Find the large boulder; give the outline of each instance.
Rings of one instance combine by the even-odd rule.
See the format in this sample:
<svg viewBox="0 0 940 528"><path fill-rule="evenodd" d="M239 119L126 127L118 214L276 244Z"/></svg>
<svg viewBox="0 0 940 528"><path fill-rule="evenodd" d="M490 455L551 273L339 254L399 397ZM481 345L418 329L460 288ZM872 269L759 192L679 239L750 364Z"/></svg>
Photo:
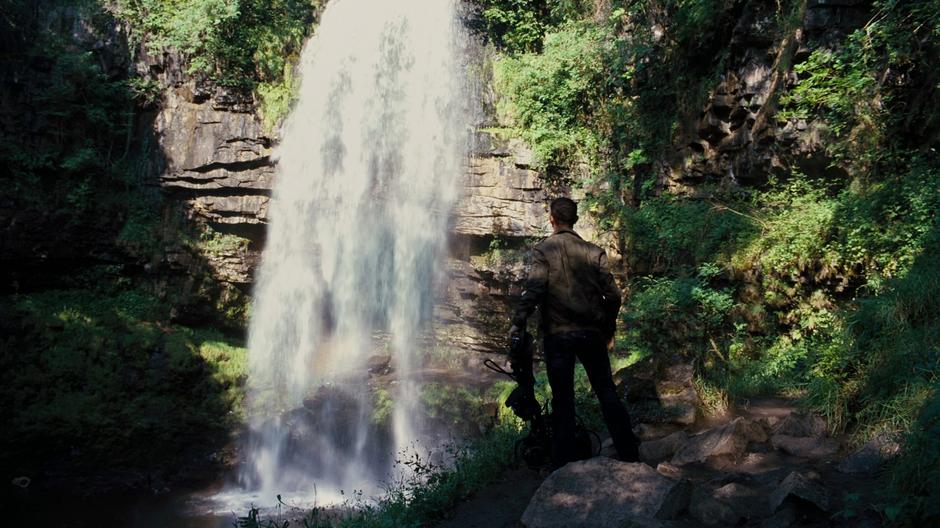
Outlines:
<svg viewBox="0 0 940 528"><path fill-rule="evenodd" d="M771 512L776 512L788 498L793 497L812 504L826 512L832 511L833 501L830 492L819 482L817 477L812 474L793 471L784 479L770 495L768 505Z"/></svg>
<svg viewBox="0 0 940 528"><path fill-rule="evenodd" d="M806 458L826 458L835 455L839 449L839 442L831 438L815 437L797 437L785 435L775 435L771 437L771 442L774 448L785 452L795 456Z"/></svg>
<svg viewBox="0 0 940 528"><path fill-rule="evenodd" d="M735 526L742 517L731 506L715 497L713 493L703 488L698 487L693 490L690 500L689 512L693 518L707 526Z"/></svg>
<svg viewBox="0 0 940 528"><path fill-rule="evenodd" d="M793 412L783 418L773 426L772 433L775 435L783 435L793 437L810 437L817 438L825 436L828 431L828 427L824 419L814 414Z"/></svg>
<svg viewBox="0 0 940 528"><path fill-rule="evenodd" d="M672 434L660 439L642 442L639 448L640 459L645 462L652 463L657 463L669 459L688 442L689 436L683 429Z"/></svg>
<svg viewBox="0 0 940 528"><path fill-rule="evenodd" d="M578 527L605 528L618 528L631 525L658 526L657 519L670 519L686 507L689 492L686 484L663 476L645 464L621 462L604 457L597 457L586 461L571 463L556 471L545 480L532 499L522 517L522 524L529 528L574 528Z"/></svg>
<svg viewBox="0 0 940 528"><path fill-rule="evenodd" d="M856 474L865 474L874 472L883 464L900 454L901 447L894 436L889 434L880 434L846 457L838 464L837 469L843 473Z"/></svg>
<svg viewBox="0 0 940 528"><path fill-rule="evenodd" d="M765 442L767 438L766 433L758 423L743 417L739 417L729 423L703 432L691 437L688 441L675 455L672 460L672 464L679 465L701 462L717 457L729 457L737 459L743 455L749 443L754 442Z"/></svg>

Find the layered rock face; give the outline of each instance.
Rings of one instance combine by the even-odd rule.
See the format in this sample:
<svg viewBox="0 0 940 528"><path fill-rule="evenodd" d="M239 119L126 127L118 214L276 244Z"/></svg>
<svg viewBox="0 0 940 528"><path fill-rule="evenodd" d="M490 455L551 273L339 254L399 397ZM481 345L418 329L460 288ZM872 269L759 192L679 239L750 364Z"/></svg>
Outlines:
<svg viewBox="0 0 940 528"><path fill-rule="evenodd" d="M217 280L234 284L249 284L263 244L263 227L267 220L267 208L276 171L271 157L277 137L267 131L255 113L255 104L251 95L197 82L185 73L181 59L177 53L148 54L144 45L137 67L140 73L164 87L162 101L152 124L159 148L155 161L161 187L172 204L181 206L189 220L208 225L218 232L234 235L249 243L221 243L202 254ZM188 257L183 249L170 247L166 258L172 267L186 268Z"/></svg>
<svg viewBox="0 0 940 528"><path fill-rule="evenodd" d="M760 184L775 171L787 171L795 167L808 172L829 170L815 131L806 123L792 121L781 127L773 118L777 97L795 79L791 64L867 20L868 2L857 0L828 1L814 0L807 3L801 28L787 35L776 32L774 2L749 2L734 29L730 44L728 67L699 116L690 116L672 159L663 164L661 185L671 193L697 195L705 181L731 186ZM252 98L218 88L200 86L184 74L178 56L167 54L161 57L144 57L140 67L167 88L154 127L163 155L159 181L168 195L184 206L189 218L248 240L205 256L217 280L247 286L260 259L269 201L276 173L272 152L278 138L256 118ZM501 350L508 313L520 291L525 245L548 233L547 193L534 166L531 151L518 140L478 131L462 182L462 192L451 220L451 256L445 264L448 279L440 294L437 315L449 343L462 349L485 352ZM589 217L578 226L581 233L605 247L615 264L618 259L616 240L606 240L592 228ZM495 120L490 116L482 120L481 127Z"/></svg>
<svg viewBox="0 0 940 528"><path fill-rule="evenodd" d="M251 105L220 91L197 90L195 83L173 73L171 56L169 67L153 63L148 67L169 86L154 125L164 162L159 181L168 196L184 207L190 219L248 239L251 243L204 255L217 280L237 284L249 284L260 260L268 204L277 170L271 156L277 137L266 132L251 110ZM502 141L480 132L466 171L462 176L460 198L451 219L451 254L446 263L447 282L439 297L437 316L449 341L463 350L496 351L504 345L492 330L508 322L508 310L524 272L519 249L527 238L543 236L548 225L547 194L541 187L538 173L531 168L531 153L519 141ZM169 252L169 264L184 270L191 258L183 250Z"/></svg>

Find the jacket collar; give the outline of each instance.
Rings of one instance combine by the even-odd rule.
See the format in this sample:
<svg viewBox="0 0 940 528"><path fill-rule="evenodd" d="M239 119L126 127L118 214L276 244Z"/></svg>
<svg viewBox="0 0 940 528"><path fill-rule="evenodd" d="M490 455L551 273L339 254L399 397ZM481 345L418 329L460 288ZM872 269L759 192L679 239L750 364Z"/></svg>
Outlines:
<svg viewBox="0 0 940 528"><path fill-rule="evenodd" d="M557 228L553 233L553 235L559 235L557 234L567 233L572 235L580 239L581 239L580 235L577 234L573 229L565 227L561 227L563 228Z"/></svg>

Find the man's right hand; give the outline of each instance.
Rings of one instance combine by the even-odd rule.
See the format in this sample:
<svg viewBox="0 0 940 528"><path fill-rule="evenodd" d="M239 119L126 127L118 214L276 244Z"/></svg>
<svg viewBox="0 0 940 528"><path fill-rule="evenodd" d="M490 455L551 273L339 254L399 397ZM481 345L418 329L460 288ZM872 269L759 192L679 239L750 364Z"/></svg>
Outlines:
<svg viewBox="0 0 940 528"><path fill-rule="evenodd" d="M511 340L514 337L522 333L522 332L521 328L514 324L513 324L509 330L508 334L508 338Z"/></svg>

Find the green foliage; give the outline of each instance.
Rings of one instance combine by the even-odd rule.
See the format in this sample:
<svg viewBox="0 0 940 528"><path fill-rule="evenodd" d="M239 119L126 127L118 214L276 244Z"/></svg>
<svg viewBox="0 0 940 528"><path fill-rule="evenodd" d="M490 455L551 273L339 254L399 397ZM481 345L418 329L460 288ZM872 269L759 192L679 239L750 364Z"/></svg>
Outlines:
<svg viewBox="0 0 940 528"><path fill-rule="evenodd" d="M3 299L4 331L0 361L6 372L16 372L0 390L0 399L5 407L18 409L0 438L8 462L15 460L17 464L41 464L44 457L72 452L76 458L68 463L102 467L140 467L156 460L174 460L210 438L223 439L225 428L238 420L247 353L217 333L168 324L164 304L149 292L139 289L101 286L85 289L57 290Z"/></svg>
<svg viewBox="0 0 940 528"><path fill-rule="evenodd" d="M655 184L652 161L666 152L680 129L680 116L699 110L723 59L724 34L734 26L728 10L729 3L698 0L674 0L665 2L640 1L625 4L615 1L609 18L599 23L570 17L546 31L540 54L533 46L516 46L529 52L499 60L496 69L499 90L504 98L500 108L524 139L534 147L537 162L550 183L572 183L558 174L582 164L602 190L590 198L613 216L625 199L636 202L653 191ZM525 11L517 6L513 16L523 16Z"/></svg>
<svg viewBox="0 0 940 528"><path fill-rule="evenodd" d="M471 434L487 423L489 419L484 410L485 396L482 391L475 391L468 387L434 382L423 384L421 392L421 401L424 412L430 420L443 426L452 431L463 431Z"/></svg>
<svg viewBox="0 0 940 528"><path fill-rule="evenodd" d="M591 125L591 101L596 98L595 92L605 75L604 64L599 58L604 34L601 29L585 23L569 23L545 38L544 53L523 55L502 60L496 64L496 78L498 90L511 96L501 106L500 111L517 126L523 138L532 146L538 165L543 168L553 165L571 165L590 160L595 156L599 141Z"/></svg>
<svg viewBox="0 0 940 528"><path fill-rule="evenodd" d="M486 27L486 35L499 47L510 52L530 52L540 50L545 32L554 26L569 20L576 20L585 14L591 6L591 2L584 0L482 0L483 16Z"/></svg>
<svg viewBox="0 0 940 528"><path fill-rule="evenodd" d="M940 451L936 448L940 440L940 400L934 384L906 438L900 459L891 470L891 493L889 497L894 501L885 511L887 517L892 523L905 526L924 526L936 523L940 515Z"/></svg>
<svg viewBox="0 0 940 528"><path fill-rule="evenodd" d="M373 391L373 411L371 419L372 423L376 425L386 425L388 424L394 410L394 401L389 391L384 388L378 388Z"/></svg>
<svg viewBox="0 0 940 528"><path fill-rule="evenodd" d="M154 51L175 47L189 59L188 68L190 73L203 75L225 86L254 87L255 83L277 81L283 78L285 68L300 50L321 2L317 0L276 0L272 1L244 0L119 0L109 3L119 17L130 22L134 34Z"/></svg>
<svg viewBox="0 0 940 528"><path fill-rule="evenodd" d="M733 251L755 231L754 222L717 204L707 202L677 199L667 195L645 201L636 208L628 208L623 211L621 223L626 240L626 255L631 260L631 268L660 272L698 266L710 262L729 259Z"/></svg>
<svg viewBox="0 0 940 528"><path fill-rule="evenodd" d="M716 266L702 265L697 275L673 278L658 277L647 277L637 280L634 285L638 291L631 296L623 312L625 326L630 329L630 335L635 341L631 347L649 347L655 352L664 352L701 345L707 336L719 336L728 330L731 311L735 304L731 290L716 286L718 275Z"/></svg>
<svg viewBox="0 0 940 528"><path fill-rule="evenodd" d="M30 129L39 131L36 137L27 135L5 136L0 141L0 159L6 168L5 177L11 179L5 189L33 202L71 208L80 213L90 212L91 186L102 181L117 186L121 179L119 160L128 154L126 147L133 107L125 82L110 79L102 72L99 62L91 52L78 52L69 48L63 40L47 35L27 50L20 74L30 76L33 83L24 103L33 111L15 116L17 120L29 120Z"/></svg>
<svg viewBox="0 0 940 528"><path fill-rule="evenodd" d="M269 82L261 82L256 87L256 94L258 101L258 111L267 129L271 130L288 114L291 107L295 101L299 90L299 79L294 76L292 65L286 65L283 76L280 80Z"/></svg>
<svg viewBox="0 0 940 528"><path fill-rule="evenodd" d="M146 186L149 162L146 144L135 137L137 107L151 105L157 96L153 83L104 72L102 57L87 44L78 44L70 32L76 16L87 22L92 33L114 21L93 2L48 2L50 26L36 14L45 11L18 3L7 3L3 22L9 25L7 38L18 42L18 53L4 57L5 65L13 74L0 85L5 99L19 109L5 114L11 133L0 138L0 163L7 169L0 177L3 182L1 194L15 208L45 220L32 228L51 235L50 245L71 244L91 238L106 239L113 236L118 244L137 256L150 252L159 242L159 193Z"/></svg>
<svg viewBox="0 0 940 528"><path fill-rule="evenodd" d="M118 17L128 22L136 40L145 42L152 53L174 48L182 53L187 62L187 71L198 78L210 80L220 85L254 92L260 116L270 130L287 114L294 100L298 85L292 71L303 45L324 2L317 0L97 0ZM136 82L133 88L139 100L149 105L157 101L153 94L143 82Z"/></svg>
<svg viewBox="0 0 940 528"><path fill-rule="evenodd" d="M783 119L795 117L821 120L827 131L827 150L835 162L856 171L859 176L879 172L878 162L900 155L894 148L915 146L923 138L910 131L926 131L940 119L940 114L929 96L939 83L935 65L940 56L936 45L925 44L940 35L940 9L935 2L906 2L898 0L878 0L873 3L875 15L866 26L852 33L838 50L818 49L793 70L801 77L795 88L781 98L783 109L779 117Z"/></svg>
<svg viewBox="0 0 940 528"><path fill-rule="evenodd" d="M218 232L207 226L200 234L200 239L197 245L200 251L209 256L221 256L233 254L237 254L244 251L250 242L249 240L236 235Z"/></svg>

